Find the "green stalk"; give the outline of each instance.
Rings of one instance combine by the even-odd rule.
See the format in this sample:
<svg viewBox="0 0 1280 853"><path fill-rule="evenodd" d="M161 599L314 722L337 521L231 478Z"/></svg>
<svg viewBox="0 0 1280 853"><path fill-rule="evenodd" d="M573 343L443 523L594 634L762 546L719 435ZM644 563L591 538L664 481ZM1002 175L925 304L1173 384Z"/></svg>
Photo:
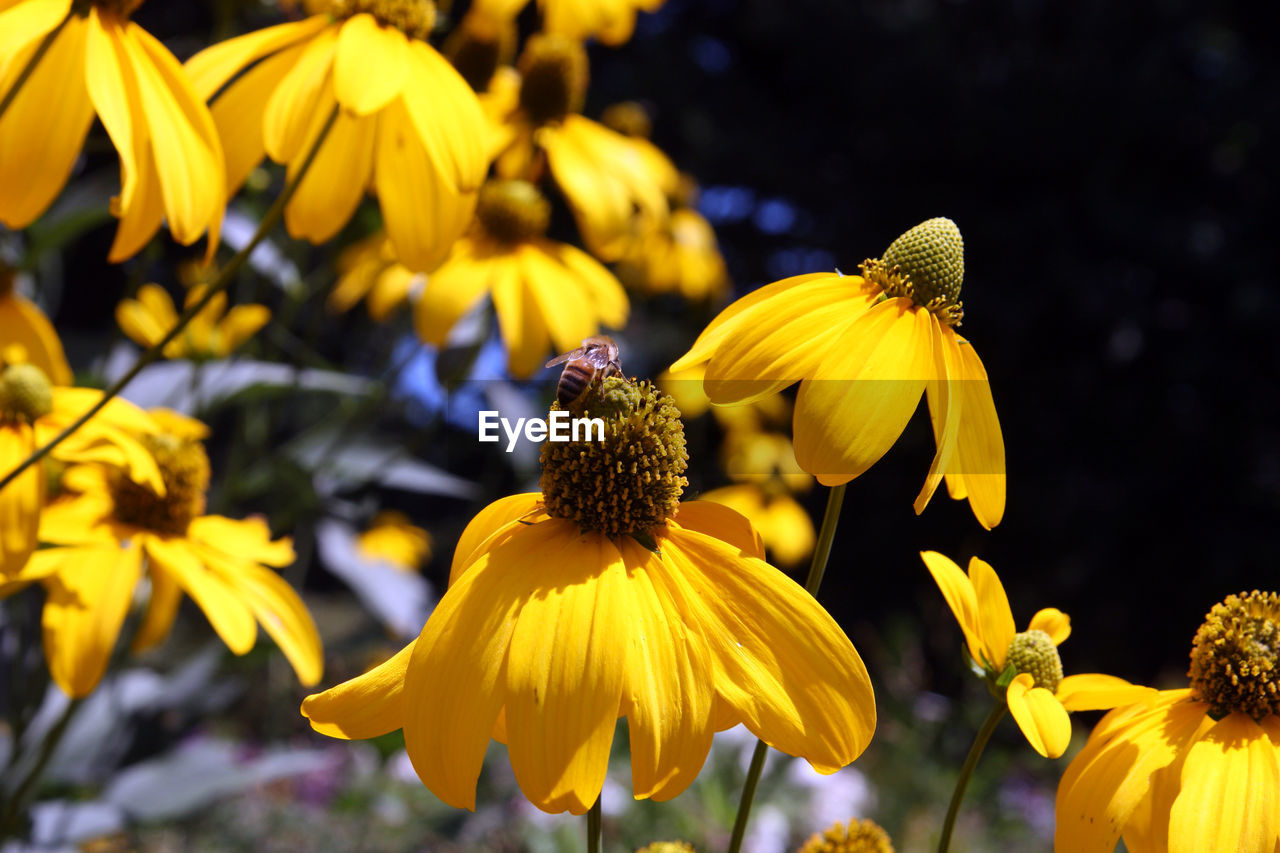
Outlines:
<svg viewBox="0 0 1280 853"><path fill-rule="evenodd" d="M999 699L998 704L994 706L977 734L958 777L944 823L938 849L939 853L947 853L952 835L959 808L969 781L988 742L996 727L1007 711L1007 704Z"/></svg>
<svg viewBox="0 0 1280 853"><path fill-rule="evenodd" d="M22 87L34 72L37 66L71 17L71 12L59 24L44 37L28 61L26 65L17 76L13 84L0 100L0 118L2 118L17 96Z"/></svg>
<svg viewBox="0 0 1280 853"><path fill-rule="evenodd" d="M816 598L829 558L846 490L846 483L830 488L827 503L805 586L806 590ZM754 797L763 768L768 746L762 741L758 741L748 770L727 853L739 853L744 837Z"/></svg>
<svg viewBox="0 0 1280 853"><path fill-rule="evenodd" d="M602 821L601 801L599 797L587 813L587 839L588 853L600 853L601 849Z"/></svg>
<svg viewBox="0 0 1280 853"><path fill-rule="evenodd" d="M10 837L15 829L14 825L21 813L23 805L48 764L67 729L74 713L82 703L83 699L74 699L69 701L62 715L46 735L42 743L40 752L35 763L30 769L4 805L3 813L0 817L0 840ZM12 748L17 749L16 741Z"/></svg>
<svg viewBox="0 0 1280 853"><path fill-rule="evenodd" d="M225 290L256 247L279 221L288 202L292 197L314 161L322 144L338 115L338 108L335 106L322 130L296 173L264 216L250 241L228 262L200 299L187 308L180 316L175 326L159 341L141 354L129 370L107 389L98 402L45 445L37 449L18 466L0 480L0 491L17 478L24 470L42 459L55 447L75 432L117 396L145 368L160 357L165 347L182 333L193 318L203 310L217 295Z"/></svg>

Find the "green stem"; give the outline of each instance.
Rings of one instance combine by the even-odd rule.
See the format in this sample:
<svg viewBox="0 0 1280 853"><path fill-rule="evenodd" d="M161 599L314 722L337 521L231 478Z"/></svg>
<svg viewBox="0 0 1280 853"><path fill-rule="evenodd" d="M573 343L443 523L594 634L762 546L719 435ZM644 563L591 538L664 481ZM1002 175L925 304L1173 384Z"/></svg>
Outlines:
<svg viewBox="0 0 1280 853"><path fill-rule="evenodd" d="M806 590L816 598L829 558L846 490L846 483L830 488L827 503L805 586ZM728 848L728 853L739 853L744 837L755 793L763 768L768 746L762 741L758 741L749 768Z"/></svg>
<svg viewBox="0 0 1280 853"><path fill-rule="evenodd" d="M43 57L71 17L70 12L59 24L44 37L28 61L26 65L16 77L13 84L0 100L0 118L2 118L7 110L15 100L20 90L32 74Z"/></svg>
<svg viewBox="0 0 1280 853"><path fill-rule="evenodd" d="M947 853L952 835L959 808L969 781L988 742L996 727L1007 711L1007 704L1000 699L988 715L982 726L977 734L959 774L947 812L938 849L939 853Z"/></svg>
<svg viewBox="0 0 1280 853"><path fill-rule="evenodd" d="M0 840L10 837L15 829L14 825L21 813L23 805L45 769L67 729L74 712L82 703L83 699L74 699L69 701L62 715L45 736L37 760L4 805L3 814L0 818Z"/></svg>
<svg viewBox="0 0 1280 853"><path fill-rule="evenodd" d="M160 357L165 347L182 333L192 319L204 309L219 293L223 292L254 250L280 219L286 206L314 161L322 144L338 115L338 108L335 106L322 130L296 173L264 216L250 241L229 261L199 300L188 307L180 316L175 326L159 341L141 354L130 369L102 393L101 399L49 442L36 450L19 465L0 480L0 491L17 478L25 469L39 461L59 444L75 432L102 409L128 385L145 368Z"/></svg>
<svg viewBox="0 0 1280 853"><path fill-rule="evenodd" d="M600 853L601 849L602 821L601 802L599 797L587 813L587 839L588 853Z"/></svg>

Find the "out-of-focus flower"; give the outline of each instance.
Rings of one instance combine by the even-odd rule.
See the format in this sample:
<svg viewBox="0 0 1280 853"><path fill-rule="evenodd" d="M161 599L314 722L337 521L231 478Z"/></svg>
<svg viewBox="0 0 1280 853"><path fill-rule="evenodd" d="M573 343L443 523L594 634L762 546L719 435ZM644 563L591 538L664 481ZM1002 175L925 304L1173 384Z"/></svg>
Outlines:
<svg viewBox="0 0 1280 853"><path fill-rule="evenodd" d="M632 289L653 294L676 293L691 301L716 301L727 293L729 285L727 270L712 227L700 213L690 208L678 208L671 211L667 225L653 228L637 238L633 247L621 259L618 269L619 278Z"/></svg>
<svg viewBox="0 0 1280 853"><path fill-rule="evenodd" d="M476 0L468 8L465 14L447 38L442 49L444 54L473 89L478 92L485 92L498 68L512 62L518 38L515 18L528 0Z"/></svg>
<svg viewBox="0 0 1280 853"><path fill-rule="evenodd" d="M226 293L218 293L187 325L180 336L171 341L164 347L163 354L165 358L201 360L225 358L269 322L272 313L266 306L254 304L238 305L228 310ZM155 284L143 284L134 299L123 299L116 307L116 319L122 331L138 345L149 348L159 343L178 322L179 316L172 299L164 288ZM198 302L205 294L205 285L196 285L189 290L186 297L186 308Z"/></svg>
<svg viewBox="0 0 1280 853"><path fill-rule="evenodd" d="M686 456L678 411L650 386L611 376L591 386L583 411L605 415L605 440L543 444L542 492L508 497L486 507L465 530L455 551L449 588L416 641L372 672L305 700L302 710L317 730L337 737L364 738L403 728L407 751L422 782L448 804L473 809L476 783L490 737L506 742L517 781L528 799L543 811L583 813L601 796L617 717L629 720L633 794L665 801L689 786L705 761L714 732L740 723L782 752L805 757L818 771L831 773L858 757L873 733L875 714L871 685L855 649L828 614L802 588L763 561L761 543L744 518L721 506L699 501L680 504Z"/></svg>
<svg viewBox="0 0 1280 853"><path fill-rule="evenodd" d="M103 393L98 390L54 385L35 364L5 362L17 347L8 347L0 360L0 478L9 474L37 449L45 445L99 401ZM54 459L67 462L100 462L123 469L121 481L127 476L163 493L161 474L146 447L132 435L156 432L157 427L145 413L123 399L116 398L50 452ZM33 464L0 490L0 596L15 590L9 584L23 585L39 576L38 567L28 566L28 560L37 545L37 531L46 497L46 468L40 464Z"/></svg>
<svg viewBox="0 0 1280 853"><path fill-rule="evenodd" d="M412 524L406 515L398 511L386 510L377 514L371 521L367 529L357 537L357 546L360 554L369 559L380 560L404 571L415 572L430 560L432 552L432 538L427 531Z"/></svg>
<svg viewBox="0 0 1280 853"><path fill-rule="evenodd" d="M192 596L224 643L239 656L255 646L259 624L283 651L303 685L314 685L321 677L323 661L320 639L305 604L275 569L290 565L296 559L290 539L272 539L265 521L257 518L238 520L203 513L210 472L208 458L200 442L191 436L203 434L203 424L173 413L156 412L166 431L141 438L158 463L165 487L162 495L100 467L82 468L63 483L79 490L48 505L41 518L40 540L52 544L31 557L44 574L48 595L43 614L45 653L54 682L71 697L90 693L102 676L134 596L134 589L145 574L150 583L150 599L131 647L137 652L155 645L168 636L184 594Z"/></svg>
<svg viewBox="0 0 1280 853"><path fill-rule="evenodd" d="M612 46L622 45L631 38L635 26L637 11L654 12L661 6L664 0L538 0L543 18L543 30L548 33L578 40L593 38Z"/></svg>
<svg viewBox="0 0 1280 853"><path fill-rule="evenodd" d="M54 37L0 120L0 221L12 228L25 228L50 206L68 179L96 112L120 155L122 190L112 201L112 212L121 221L108 259L116 263L133 255L148 243L165 220L175 240L189 246L208 230L210 258L217 244L227 191L222 147L209 112L170 51L128 17L142 0L11 0L0 7L0 96L11 89L51 33Z"/></svg>
<svg viewBox="0 0 1280 853"><path fill-rule="evenodd" d="M1156 692L1110 675L1085 674L1063 677L1057 646L1070 635L1069 617L1055 608L1042 609L1034 615L1027 630L1017 634L1007 596L992 566L974 556L970 561L968 576L951 560L938 552L922 552L921 556L962 628L972 660L994 689L1006 689L1005 698L1010 712L1033 748L1043 756L1057 758L1066 750L1071 732L1068 711L1108 709L1147 698Z"/></svg>
<svg viewBox="0 0 1280 853"><path fill-rule="evenodd" d="M523 378L542 367L549 351L566 352L578 347L582 340L597 333L602 325L617 328L625 324L630 308L625 292L613 275L587 254L567 244L550 241L544 237L550 214L549 204L532 184L522 180L493 180L483 187L473 230L457 242L450 257L428 280L416 306L415 321L419 337L430 344L442 345L456 322L488 294L492 298L513 375Z"/></svg>
<svg viewBox="0 0 1280 853"><path fill-rule="evenodd" d="M1189 675L1190 688L1156 691L1138 703L1113 710L1098 723L1088 741L1064 773L1057 792L1055 851L1093 853L1113 850L1120 836L1133 853L1220 851L1272 853L1280 841L1280 653L1280 594L1255 592L1232 595L1213 607L1194 638Z"/></svg>
<svg viewBox="0 0 1280 853"><path fill-rule="evenodd" d="M650 149L581 115L588 79L587 53L579 42L541 33L529 39L519 62L520 74L509 69L495 76L483 101L492 123L491 144L499 156L495 166L498 176L537 181L545 163L569 204L588 250L606 261L616 260L624 253L636 228L651 228L664 223L669 212L660 170L653 160Z"/></svg>
<svg viewBox="0 0 1280 853"><path fill-rule="evenodd" d="M845 823L836 823L821 833L811 836L800 849L799 853L895 853L890 837L884 829L870 819L852 819Z"/></svg>
<svg viewBox="0 0 1280 853"><path fill-rule="evenodd" d="M289 176L295 175L332 116L337 115L314 161L285 210L285 221L290 234L319 244L331 238L350 218L368 188L376 191L388 234L402 263L418 272L435 268L470 222L477 190L487 169L485 121L474 93L459 74L426 40L435 21L435 5L430 2L405 3L382 0L331 0L324 12L228 40L199 53L186 64L197 91L208 100L227 154L228 188L234 192L265 155L288 166Z"/></svg>
<svg viewBox="0 0 1280 853"><path fill-rule="evenodd" d="M25 360L39 368L54 385L71 385L73 376L62 346L52 324L35 304L15 291L16 272L0 261L0 338L6 348L16 345L23 348Z"/></svg>
<svg viewBox="0 0 1280 853"><path fill-rule="evenodd" d="M655 842L638 849L635 853L696 853L696 849L687 842L679 841L673 841L669 842Z"/></svg>
<svg viewBox="0 0 1280 853"><path fill-rule="evenodd" d="M339 279L327 298L326 307L333 313L348 312L360 299L365 299L370 317L377 322L386 322L396 308L408 301L415 283L422 280L399 261L393 245L384 233L379 232L345 249L339 257L337 263Z"/></svg>
<svg viewBox="0 0 1280 853"><path fill-rule="evenodd" d="M689 351L671 367L674 372L708 361L704 385L713 404L747 403L800 381L794 417L795 452L800 465L825 485L843 484L865 472L895 442L919 404L922 392L927 395L937 450L925 482L914 503L919 514L945 477L952 498L967 498L978 521L989 530L1001 521L1005 504L1004 443L985 370L972 345L954 331L964 313L958 298L963 276L963 240L953 221L938 217L913 228L894 241L881 259L862 263L863 277L821 273L797 276L763 287L727 307L703 332Z"/></svg>

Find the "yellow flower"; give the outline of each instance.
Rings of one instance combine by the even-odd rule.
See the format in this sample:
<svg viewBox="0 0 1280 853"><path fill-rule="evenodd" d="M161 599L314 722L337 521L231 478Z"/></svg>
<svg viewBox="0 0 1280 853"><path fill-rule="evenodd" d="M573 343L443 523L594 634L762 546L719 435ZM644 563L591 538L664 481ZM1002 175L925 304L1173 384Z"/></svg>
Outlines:
<svg viewBox="0 0 1280 853"><path fill-rule="evenodd" d="M408 300L414 285L420 278L398 261L394 247L384 234L380 232L345 249L338 258L337 265L340 275L326 302L327 309L333 313L344 313L362 299L367 299L366 305L371 318L378 322L386 322L393 311Z"/></svg>
<svg viewBox="0 0 1280 853"><path fill-rule="evenodd" d="M310 614L293 588L273 569L289 566L296 558L289 538L273 540L265 522L257 518L238 520L203 513L210 468L204 448L183 429L143 438L159 465L165 488L164 497L98 467L76 470L74 482L80 493L51 502L41 518L40 539L53 545L36 553L31 560L44 575L48 594L43 617L46 656L54 682L71 697L88 695L100 680L142 577L149 579L150 599L131 648L141 652L167 637L185 592L203 610L217 634L235 654L243 655L255 645L259 623L282 650L304 686L319 682L323 664L321 644ZM182 416L163 416L166 424Z"/></svg>
<svg viewBox="0 0 1280 853"><path fill-rule="evenodd" d="M70 385L73 377L60 341L51 323L35 304L15 291L16 272L0 261L0 339L5 340L5 348L18 344L24 351L22 358L39 368L54 385Z"/></svg>
<svg viewBox="0 0 1280 853"><path fill-rule="evenodd" d="M357 539L358 550L364 558L384 561L399 569L412 572L419 570L432 556L432 538L427 531L412 524L407 516L400 512L387 510L380 512L372 519L369 526Z"/></svg>
<svg viewBox="0 0 1280 853"><path fill-rule="evenodd" d="M67 181L96 112L121 157L121 193L112 200L112 213L122 220L108 258L115 263L130 257L147 244L165 219L175 240L189 246L208 230L210 257L218 241L227 192L222 148L207 107L196 94L178 62L162 44L128 18L140 0L19 0L0 3L0 94L10 90L48 33L56 35L0 121L0 221L12 228L25 228L49 207Z"/></svg>
<svg viewBox="0 0 1280 853"><path fill-rule="evenodd" d="M954 331L963 313L958 298L963 275L963 242L951 220L933 218L894 240L882 259L865 261L862 276L818 273L798 276L771 284L733 303L706 328L689 351L671 367L674 372L707 361L705 388L714 404L746 403L800 382L793 425L797 461L825 485L840 485L862 474L892 446L917 408L922 392L927 394L937 451L914 508L921 513L944 476L952 498L967 498L979 522L990 530L1002 520L1005 503L1004 445L985 369L973 346Z"/></svg>
<svg viewBox="0 0 1280 853"><path fill-rule="evenodd" d="M1068 711L1107 709L1146 698L1156 692L1109 675L1085 674L1063 677L1057 646L1069 637L1070 617L1053 607L1037 611L1025 632L1016 633L1010 605L998 576L990 565L976 557L970 559L968 576L953 561L939 553L930 551L920 554L962 628L973 663L980 668L993 689L1004 689L1008 708L1031 746L1044 757L1057 758L1066 750L1071 733Z"/></svg>
<svg viewBox="0 0 1280 853"><path fill-rule="evenodd" d="M672 210L666 227L657 227L641 235L619 262L619 276L628 286L652 294L677 293L690 301L709 301L721 299L728 290L729 281L726 267L711 226L701 214L689 207Z"/></svg>
<svg viewBox="0 0 1280 853"><path fill-rule="evenodd" d="M895 853L890 838L884 829L870 819L852 819L846 824L837 823L821 833L811 836L800 849L798 853Z"/></svg>
<svg viewBox="0 0 1280 853"><path fill-rule="evenodd" d="M239 305L226 310L226 293L220 293L190 321L180 336L165 346L163 356L173 359L185 358L196 360L225 358L270 321L271 313L267 307L255 304ZM167 290L155 284L144 284L139 288L136 299L123 299L116 307L116 322L128 337L143 347L153 347L178 323L178 313ZM187 291L186 307L202 299L206 286L198 285Z"/></svg>
<svg viewBox="0 0 1280 853"><path fill-rule="evenodd" d="M1097 724L1087 743L1065 771L1057 792L1055 850L1076 853L1110 853L1121 836L1132 853L1223 851L1246 853L1274 853L1280 842L1280 594L1253 592L1230 596L1212 609L1196 635L1191 657L1190 688L1159 691L1137 703L1111 711Z"/></svg>
<svg viewBox="0 0 1280 853"><path fill-rule="evenodd" d="M617 46L629 40L634 30L637 11L654 12L661 6L664 0L538 0L543 17L543 32L579 40L595 38L605 44Z"/></svg>
<svg viewBox="0 0 1280 853"><path fill-rule="evenodd" d="M630 306L624 291L612 274L587 254L567 244L553 242L544 237L550 214L548 203L532 184L518 180L490 180L482 190L473 231L458 241L447 261L429 277L416 307L415 322L419 337L431 344L442 346L454 324L487 294L492 298L508 354L509 370L523 379L542 367L549 352L566 352L577 348L584 339L596 334L602 325L618 328L626 322Z"/></svg>
<svg viewBox="0 0 1280 853"><path fill-rule="evenodd" d="M434 3L399 0L331 0L326 12L231 39L199 53L186 64L198 93L212 100L212 113L227 153L228 189L234 191L266 154L295 174L335 109L338 117L284 213L289 234L321 244L331 238L350 218L368 187L376 191L387 231L400 259L414 271L435 268L470 221L477 189L487 169L484 119L473 91L426 39L436 18Z"/></svg>
<svg viewBox="0 0 1280 853"><path fill-rule="evenodd" d="M588 72L585 48L576 41L542 34L529 38L520 61L520 75L512 71L496 74L484 99L491 124L491 148L499 155L494 168L500 177L536 180L545 162L571 209L588 250L607 262L620 258L633 238L637 215L644 228L664 224L668 211L663 175L676 176L668 160L665 169L652 157L653 146L624 136L580 115L586 89Z"/></svg>
<svg viewBox="0 0 1280 853"><path fill-rule="evenodd" d="M8 475L40 447L48 443L102 398L102 391L53 385L39 368L29 363L6 364L0 359L0 477ZM50 453L54 459L69 462L100 462L121 468L127 476L163 492L163 483L151 454L132 434L155 432L157 427L140 409L117 397ZM37 530L46 497L45 467L34 463L0 491L0 596L12 592L9 583L23 585L35 577L24 568L37 544Z"/></svg>
<svg viewBox="0 0 1280 853"><path fill-rule="evenodd" d="M449 588L416 641L375 670L306 700L302 709L316 730L335 737L368 738L403 727L408 753L423 783L451 806L473 808L477 780L490 737L506 743L517 781L531 802L545 811L583 813L600 797L617 718L628 718L633 794L662 801L678 795L693 781L706 758L714 732L741 723L776 749L806 758L820 772L831 773L858 757L873 734L875 714L871 685L856 650L829 615L802 588L765 562L759 538L741 516L719 505L698 501L679 504L686 458L678 411L651 387L614 376L592 386L582 405L606 419L605 440L543 444L542 492L507 497L488 506L467 526L455 550Z"/></svg>

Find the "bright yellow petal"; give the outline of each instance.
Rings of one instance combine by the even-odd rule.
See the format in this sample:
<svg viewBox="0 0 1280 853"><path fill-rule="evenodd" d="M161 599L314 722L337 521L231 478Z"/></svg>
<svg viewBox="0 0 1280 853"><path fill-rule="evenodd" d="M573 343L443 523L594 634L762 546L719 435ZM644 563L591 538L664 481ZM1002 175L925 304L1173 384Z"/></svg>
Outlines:
<svg viewBox="0 0 1280 853"><path fill-rule="evenodd" d="M376 277L374 285L368 296L366 304L370 317L376 322L387 322L395 310L408 301L415 285L422 280L419 275L411 272L402 265L394 264L385 269Z"/></svg>
<svg viewBox="0 0 1280 853"><path fill-rule="evenodd" d="M1146 700L1157 692L1152 688L1135 685L1117 677L1101 674L1078 674L1065 677L1061 682L1055 694L1059 701L1068 711L1105 710Z"/></svg>
<svg viewBox="0 0 1280 853"><path fill-rule="evenodd" d="M540 306L519 274L520 270L513 258L495 257L491 261L493 281L491 292L503 340L508 352L508 367L513 376L523 379L529 377L542 368L551 346L550 335Z"/></svg>
<svg viewBox="0 0 1280 853"><path fill-rule="evenodd" d="M492 269L485 261L473 258L473 244L467 237L454 244L454 250L447 261L433 273L427 276L425 285L415 307L415 330L422 341L439 346L444 344L450 331L460 318L473 308L489 291Z"/></svg>
<svg viewBox="0 0 1280 853"><path fill-rule="evenodd" d="M141 549L137 547L122 548L112 542L104 547L58 549L66 552L61 570L45 583L48 594L42 617L45 654L53 681L72 698L85 696L95 688L104 673L129 608L141 569Z"/></svg>
<svg viewBox="0 0 1280 853"><path fill-rule="evenodd" d="M972 581L951 559L937 552L927 551L920 554L922 558L942 593L964 634L970 655L979 664L983 664L984 648L978 614L978 601ZM996 666L993 660L990 665Z"/></svg>
<svg viewBox="0 0 1280 853"><path fill-rule="evenodd" d="M257 628L253 613L224 579L207 569L197 558L188 544L181 539L147 535L145 539L145 550L152 564L152 572L161 571L169 572L173 578L201 609L221 639L235 654L242 655L248 652L256 642Z"/></svg>
<svg viewBox="0 0 1280 853"><path fill-rule="evenodd" d="M266 108L272 94L301 56L304 46L300 44L279 51L255 65L224 90L209 106L226 158L226 187L228 199L237 192L253 169L259 165L266 155L264 128Z"/></svg>
<svg viewBox="0 0 1280 853"><path fill-rule="evenodd" d="M332 738L361 739L377 737L403 727L405 721L404 690L408 667L416 646L416 639L391 658L368 672L320 693L310 695L302 702L301 713L308 718L313 729Z"/></svg>
<svg viewBox="0 0 1280 853"><path fill-rule="evenodd" d="M799 391L794 412L794 444L797 463L825 485L839 485L857 477L882 457L899 436L917 407L927 382L935 376L931 314L902 298L891 298L875 306L856 319L835 342Z"/></svg>
<svg viewBox="0 0 1280 853"><path fill-rule="evenodd" d="M275 88L264 112L263 137L267 154L278 163L292 163L297 156L305 153L304 142L313 135L312 126L318 120L322 122L328 117L328 108L333 102L331 69L338 38L338 28L330 27L318 33L309 41L291 69Z"/></svg>
<svg viewBox="0 0 1280 853"><path fill-rule="evenodd" d="M54 385L67 385L72 382L73 376L60 340L51 322L35 304L21 295L12 292L7 296L0 296L0 328L4 328L6 333L6 343L16 343L26 350L28 361L43 370Z"/></svg>
<svg viewBox="0 0 1280 853"><path fill-rule="evenodd" d="M1069 616L1056 608L1045 608L1037 612L1033 617L1027 630L1040 630L1049 635L1055 645L1061 645L1069 636L1071 632L1071 625Z"/></svg>
<svg viewBox="0 0 1280 853"><path fill-rule="evenodd" d="M553 349L557 352L567 352L579 346L583 340L598 332L599 326L589 294L585 293L581 282L534 245L524 244L516 247L513 253L520 270L518 274L539 314L545 321Z"/></svg>
<svg viewBox="0 0 1280 853"><path fill-rule="evenodd" d="M963 479L962 492L968 499L977 520L987 529L993 529L1001 521L1004 512L1006 483L1004 443L986 371L972 345L965 341L959 347L962 362L963 378L961 394L963 411L956 453L948 470L949 476L954 474Z"/></svg>
<svg viewBox="0 0 1280 853"><path fill-rule="evenodd" d="M187 61L184 68L200 99L207 101L243 70L263 58L298 45L317 33L331 26L332 20L326 15L315 15L303 20L269 27L223 41L203 50Z"/></svg>
<svg viewBox="0 0 1280 853"><path fill-rule="evenodd" d="M295 590L278 573L241 560L223 562L223 577L237 592L253 613L263 628L279 647L293 668L302 685L310 687L319 682L323 672L323 650L315 624L308 610ZM218 564L207 548L201 551L212 566Z"/></svg>
<svg viewBox="0 0 1280 853"><path fill-rule="evenodd" d="M913 505L916 514L922 513L938 486L942 483L945 471L950 467L957 447L963 402L961 356L955 333L930 314L933 330L934 354L936 377L926 385L927 400L937 449L924 484Z"/></svg>
<svg viewBox="0 0 1280 853"><path fill-rule="evenodd" d="M348 18L341 25L334 62L334 83L337 102L359 116L367 116L382 108L402 92L408 71L409 47L406 37L397 28L380 26L370 13L359 13Z"/></svg>
<svg viewBox="0 0 1280 853"><path fill-rule="evenodd" d="M1219 721L1191 746L1182 773L1181 788L1169 817L1169 853L1202 853L1206 851L1237 851L1241 853L1274 853L1280 833L1280 773L1275 750L1263 730L1247 715L1235 712Z"/></svg>
<svg viewBox="0 0 1280 853"><path fill-rule="evenodd" d="M709 500L696 500L681 503L675 521L684 529L700 532L736 547L746 556L763 560L765 556L765 544L760 534L745 515L729 506Z"/></svg>
<svg viewBox="0 0 1280 853"><path fill-rule="evenodd" d="M58 34L0 120L0 221L15 229L26 227L48 208L64 186L79 155L93 118L93 107L84 84L86 27L81 20L73 18ZM30 0L0 15L3 20L27 10L61 12L65 18L65 0L51 4L42 0ZM18 34L5 28L21 24L0 22L0 72L4 66L6 36ZM29 49L14 57L16 66L28 63ZM6 90L13 76L0 73L0 91Z"/></svg>
<svg viewBox="0 0 1280 853"><path fill-rule="evenodd" d="M187 538L248 560L277 568L291 566L297 557L291 541L288 537L273 539L268 526L262 518L232 519L215 515L207 515L191 520Z"/></svg>
<svg viewBox="0 0 1280 853"><path fill-rule="evenodd" d="M66 18L71 9L72 0L26 0L7 7L0 7L0 70L4 69L3 61L15 56L25 48L33 46ZM6 91L0 87L0 93Z"/></svg>
<svg viewBox="0 0 1280 853"><path fill-rule="evenodd" d="M101 16L93 8L87 28L85 80L91 100L121 159L121 181L120 206L125 209L131 208L138 191L140 160L145 158L147 129L142 123L142 109L130 65L119 42L119 28L105 23Z"/></svg>
<svg viewBox="0 0 1280 853"><path fill-rule="evenodd" d="M250 304L235 306L228 311L221 324L219 330L222 337L222 355L229 354L254 335L270 321L272 315L270 309L263 305Z"/></svg>
<svg viewBox="0 0 1280 853"><path fill-rule="evenodd" d="M462 533L455 548L450 571L449 586L453 586L462 574L482 552L482 546L489 550L486 544L497 533L505 529L511 522L528 517L541 505L542 495L538 492L507 496L491 503L474 516Z"/></svg>
<svg viewBox="0 0 1280 853"><path fill-rule="evenodd" d="M714 660L716 690L751 732L778 750L805 758L819 773L831 773L854 760L868 745L875 728L876 711L871 683L858 653L833 619L803 588L763 561L743 556L735 547L701 533L670 526L657 537L663 565L668 571L664 582L688 623L701 625Z"/></svg>
<svg viewBox="0 0 1280 853"><path fill-rule="evenodd" d="M485 149L486 123L475 93L449 62L427 43L413 39L409 45L409 76L402 97L417 134L445 185L455 193L470 193L478 189L487 171L488 159Z"/></svg>
<svg viewBox="0 0 1280 853"><path fill-rule="evenodd" d="M45 470L43 465L36 464L29 467L0 492L0 577L13 577L21 570L37 545L37 534L45 492ZM7 474L24 461L36 448L35 437L30 427L24 424L0 425L0 472Z"/></svg>
<svg viewBox="0 0 1280 853"><path fill-rule="evenodd" d="M622 328L628 320L630 306L626 292L619 281L609 270L586 253L571 245L544 241L542 245L543 250L572 272L586 285L596 315L600 323L614 329Z"/></svg>
<svg viewBox="0 0 1280 853"><path fill-rule="evenodd" d="M340 112L324 140L315 159L286 208L285 221L290 235L321 244L334 236L350 218L363 196L372 170L377 124L373 118L359 118ZM309 150L328 119L332 106L331 96L325 95L321 99L304 150ZM300 158L290 163L289 176L295 175L302 162Z"/></svg>
<svg viewBox="0 0 1280 853"><path fill-rule="evenodd" d="M152 648L162 642L168 637L179 608L183 596L182 589L170 573L162 570L149 572L150 597L142 620L138 627L130 647L131 652L139 653Z"/></svg>
<svg viewBox="0 0 1280 853"><path fill-rule="evenodd" d="M1015 677L1008 687L1006 697L1010 712L1030 744L1042 757L1059 758L1070 743L1071 727L1068 713L1050 691L1042 687L1033 687L1034 680L1029 674L1023 673Z"/></svg>
<svg viewBox="0 0 1280 853"><path fill-rule="evenodd" d="M968 571L976 594L979 631L989 659L999 671L1004 667L1009 644L1015 636L1016 629L1008 599L998 575L989 564L974 556L970 561Z"/></svg>

